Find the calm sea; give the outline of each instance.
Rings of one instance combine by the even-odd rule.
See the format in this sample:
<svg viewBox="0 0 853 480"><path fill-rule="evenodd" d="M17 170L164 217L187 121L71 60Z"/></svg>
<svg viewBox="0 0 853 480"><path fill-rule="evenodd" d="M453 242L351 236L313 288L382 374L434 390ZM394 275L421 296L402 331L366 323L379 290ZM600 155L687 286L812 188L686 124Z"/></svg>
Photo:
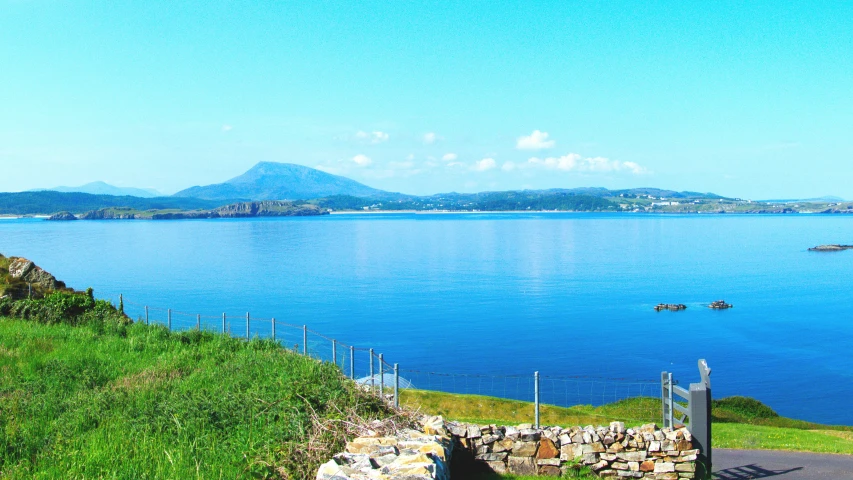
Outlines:
<svg viewBox="0 0 853 480"><path fill-rule="evenodd" d="M713 396L753 395L785 416L827 423L853 425L853 411L844 407L853 395L853 302L851 298L852 251L816 254L806 248L823 243L853 243L853 218L837 216L701 216L545 213L541 214L441 214L337 215L314 218L166 221L84 221L0 220L0 253L25 256L77 289L93 286L97 295L112 299L122 292L136 315L143 304L194 314L269 317L311 328L346 343L375 349L405 369L453 374L501 376L510 375L578 376L656 380L662 370L672 371L682 384L698 381L697 359L705 357L712 368ZM475 393L520 396L475 377L448 376L447 382L477 383ZM687 311L655 313L652 307L659 302L688 304ZM704 306L719 298L735 305L730 311L712 311ZM285 343L301 341L298 331L286 331ZM258 323L252 333L267 334L268 323Z"/></svg>

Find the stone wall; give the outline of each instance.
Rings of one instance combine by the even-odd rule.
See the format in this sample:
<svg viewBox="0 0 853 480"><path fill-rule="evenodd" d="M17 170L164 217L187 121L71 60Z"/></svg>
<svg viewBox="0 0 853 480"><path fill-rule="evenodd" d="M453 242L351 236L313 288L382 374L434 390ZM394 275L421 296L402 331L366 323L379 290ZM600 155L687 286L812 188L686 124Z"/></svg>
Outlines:
<svg viewBox="0 0 853 480"><path fill-rule="evenodd" d="M346 451L321 467L316 480L360 480L364 479L407 480L446 480L450 478L450 462L452 458L454 471L492 471L503 474L532 475L559 477L571 470L587 466L600 477L639 478L662 480L691 479L695 477L697 450L693 449L691 436L686 428L660 430L654 423L627 429L621 421L598 427L547 427L536 429L529 425L509 426L475 425L444 421L441 417L425 417L422 421L423 431L406 430L393 437L361 437L347 444Z"/></svg>

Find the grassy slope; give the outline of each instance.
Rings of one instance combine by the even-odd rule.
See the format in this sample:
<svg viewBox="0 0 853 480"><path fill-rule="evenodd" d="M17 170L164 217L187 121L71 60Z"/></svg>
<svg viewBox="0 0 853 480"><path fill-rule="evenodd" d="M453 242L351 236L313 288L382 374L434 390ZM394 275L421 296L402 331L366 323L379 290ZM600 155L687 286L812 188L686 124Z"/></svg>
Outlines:
<svg viewBox="0 0 853 480"><path fill-rule="evenodd" d="M751 409L738 409L736 405L725 402L714 409L713 440L715 447L724 448L769 449L853 454L853 427L829 426L763 414L753 415ZM401 396L402 404L431 413L440 414L449 419L479 423L509 424L532 423L534 416L532 403L472 395L457 395L435 392L404 390ZM541 423L545 425L592 425L606 424L614 420L621 420L631 425L660 421L660 403L657 399L639 398L597 407L579 406L568 408L544 405L540 409Z"/></svg>
<svg viewBox="0 0 853 480"><path fill-rule="evenodd" d="M334 367L292 354L267 341L246 342L211 333L189 332L176 334L159 327L134 324L126 326L45 324L0 318L0 478L231 478L276 475L287 469L293 478L308 478L316 461L331 453L303 451L311 430L313 411L326 420L343 416L331 405L343 410L352 408L365 417L385 415L375 401L356 391ZM339 437L324 439L328 450L341 451Z"/></svg>

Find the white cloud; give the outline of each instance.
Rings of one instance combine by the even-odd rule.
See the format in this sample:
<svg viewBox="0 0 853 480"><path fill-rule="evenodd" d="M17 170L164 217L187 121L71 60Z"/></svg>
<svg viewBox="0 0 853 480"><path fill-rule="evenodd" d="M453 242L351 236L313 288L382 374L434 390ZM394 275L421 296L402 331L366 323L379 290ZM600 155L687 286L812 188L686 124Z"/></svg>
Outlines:
<svg viewBox="0 0 853 480"><path fill-rule="evenodd" d="M389 140L390 136L388 133L380 131L367 132L363 131L360 131L355 134L356 138L360 140L365 141L371 144L376 144L383 143Z"/></svg>
<svg viewBox="0 0 853 480"><path fill-rule="evenodd" d="M629 161L625 162L614 160L603 157L583 157L576 153L570 153L560 157L553 157L541 158L533 157L528 160L527 166L543 168L549 170L556 170L572 172L597 173L629 173L637 175L648 173L647 169L634 162Z"/></svg>
<svg viewBox="0 0 853 480"><path fill-rule="evenodd" d="M221 131L224 132L228 132L232 130L233 128L231 125L225 124L223 126L222 124Z"/></svg>
<svg viewBox="0 0 853 480"><path fill-rule="evenodd" d="M367 156L362 154L358 154L352 158L352 161L356 163L358 166L363 167L369 166L372 162L372 159Z"/></svg>
<svg viewBox="0 0 853 480"><path fill-rule="evenodd" d="M505 161L501 168L503 171L507 171L507 172L515 170L517 167L514 162L509 161Z"/></svg>
<svg viewBox="0 0 853 480"><path fill-rule="evenodd" d="M453 161L457 159L458 157L458 155L454 153L446 153L442 158L442 160L447 161Z"/></svg>
<svg viewBox="0 0 853 480"><path fill-rule="evenodd" d="M410 160L408 161L414 160L415 156L413 153L410 153L410 154L406 156L406 160Z"/></svg>
<svg viewBox="0 0 853 480"><path fill-rule="evenodd" d="M481 172L490 170L496 168L496 161L492 158L484 158L474 163L472 170Z"/></svg>
<svg viewBox="0 0 853 480"><path fill-rule="evenodd" d="M547 132L543 132L539 130L535 130L528 136L523 136L518 138L516 148L522 150L538 150L552 148L555 144L555 140L549 140L549 135Z"/></svg>
<svg viewBox="0 0 853 480"><path fill-rule="evenodd" d="M434 132L428 132L423 135L423 142L426 144L433 144L437 142L438 141L440 137Z"/></svg>

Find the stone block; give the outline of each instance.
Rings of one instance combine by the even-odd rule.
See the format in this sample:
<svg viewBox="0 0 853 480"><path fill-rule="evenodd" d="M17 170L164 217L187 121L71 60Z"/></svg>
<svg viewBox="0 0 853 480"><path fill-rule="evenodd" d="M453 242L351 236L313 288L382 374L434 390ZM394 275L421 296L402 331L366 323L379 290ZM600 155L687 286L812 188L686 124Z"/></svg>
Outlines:
<svg viewBox="0 0 853 480"><path fill-rule="evenodd" d="M694 463L681 463L675 465L675 471L678 472L695 472L696 467Z"/></svg>
<svg viewBox="0 0 853 480"><path fill-rule="evenodd" d="M549 459L537 459L536 462L538 466L547 466L547 465L560 467L561 463L561 462L559 458L553 458Z"/></svg>
<svg viewBox="0 0 853 480"><path fill-rule="evenodd" d="M561 469L557 466L546 465L539 468L538 476L561 477L562 473Z"/></svg>
<svg viewBox="0 0 853 480"><path fill-rule="evenodd" d="M656 462L655 464L654 473L664 473L675 472L675 464L671 462Z"/></svg>
<svg viewBox="0 0 853 480"><path fill-rule="evenodd" d="M491 462L484 462L487 469L495 473L503 475L508 473L508 471L506 463L502 461L493 461L495 462L489 461Z"/></svg>
<svg viewBox="0 0 853 480"><path fill-rule="evenodd" d="M514 444L513 440L509 438L504 438L506 439L499 440L493 443L491 446L493 452L504 452L512 450Z"/></svg>
<svg viewBox="0 0 853 480"><path fill-rule="evenodd" d="M538 449L536 455L536 459L548 459L557 458L560 454L560 450L558 450L553 441L547 438L539 440Z"/></svg>
<svg viewBox="0 0 853 480"><path fill-rule="evenodd" d="M536 455L538 447L538 442L528 442L520 441L514 443L512 449L512 455L518 457L532 457Z"/></svg>
<svg viewBox="0 0 853 480"><path fill-rule="evenodd" d="M635 451L631 452L621 452L616 454L617 458L623 461L641 462L645 461L647 457L647 453L644 451Z"/></svg>
<svg viewBox="0 0 853 480"><path fill-rule="evenodd" d="M479 426L475 425L469 425L467 431L467 438L472 439L479 438L483 437L482 436Z"/></svg>
<svg viewBox="0 0 853 480"><path fill-rule="evenodd" d="M507 460L507 467L510 473L516 475L524 475L535 476L537 473L537 468L533 458L529 457L523 457L509 456Z"/></svg>
<svg viewBox="0 0 853 480"><path fill-rule="evenodd" d="M654 472L655 462L651 460L647 460L640 463L640 471L645 472Z"/></svg>

